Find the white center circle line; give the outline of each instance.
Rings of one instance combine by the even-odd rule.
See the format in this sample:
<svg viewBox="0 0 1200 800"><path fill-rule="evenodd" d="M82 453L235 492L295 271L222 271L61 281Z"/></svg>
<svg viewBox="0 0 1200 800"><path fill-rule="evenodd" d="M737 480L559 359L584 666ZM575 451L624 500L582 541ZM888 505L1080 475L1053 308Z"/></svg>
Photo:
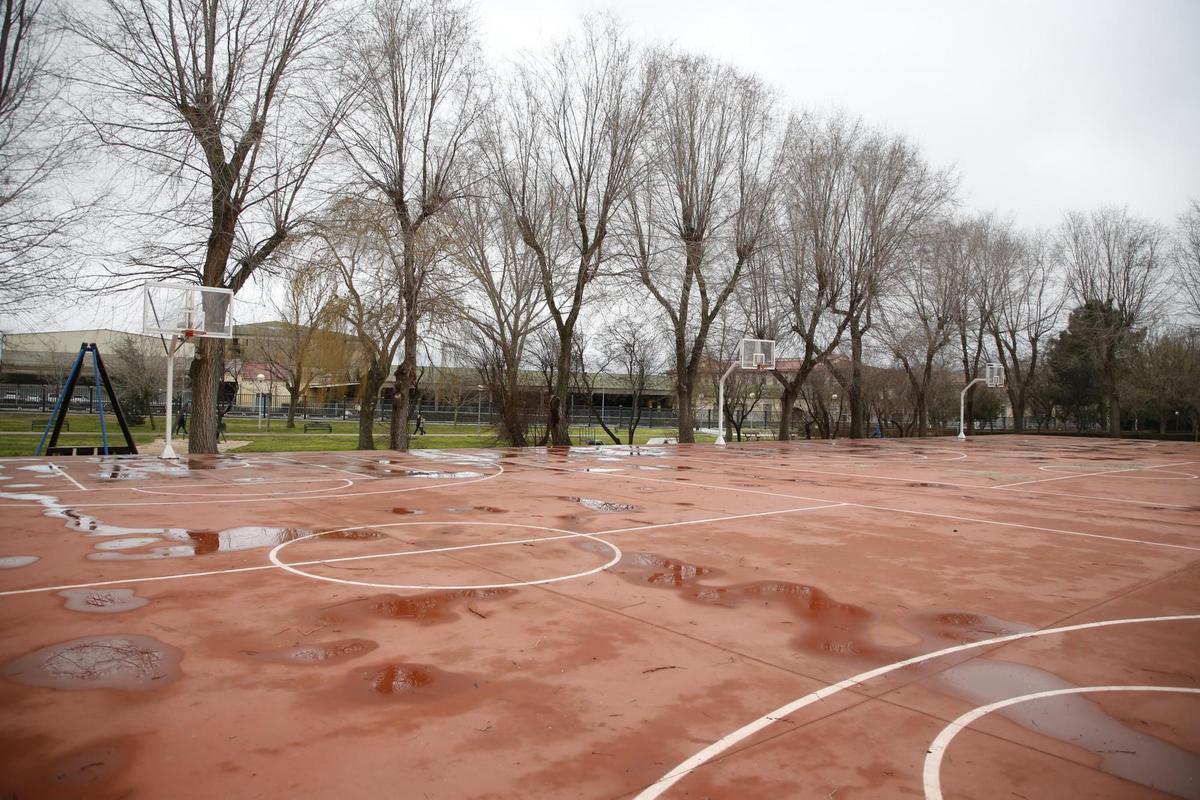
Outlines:
<svg viewBox="0 0 1200 800"><path fill-rule="evenodd" d="M598 573L616 565L623 556L622 551L614 544L593 534L536 526L511 523L485 522L445 523L429 521L360 526L366 528L466 525L517 528L561 534L553 537L541 537L532 541L551 541L578 538L585 538L600 543L614 554L609 561L591 569L571 574L534 580L487 584L444 585L436 584L402 584L361 581L325 576L297 568L297 564L308 566L329 562L375 558L402 557L525 544L526 540L491 542L374 555L290 563L280 560L279 553L289 545L322 536L360 528L351 528L315 533L280 543L267 556L276 567L300 576L335 583L375 588L410 590L470 590L525 587L566 581Z"/></svg>
<svg viewBox="0 0 1200 800"><path fill-rule="evenodd" d="M805 707L889 673L947 655L1037 637L1117 625L1178 621L1200 621L1200 613L1107 620L1018 633L951 647L916 656L864 672L812 692L775 709L728 734L677 765L637 795L633 800L652 800L659 797L687 775L736 745L776 722Z"/></svg>
<svg viewBox="0 0 1200 800"><path fill-rule="evenodd" d="M1128 686L1107 685L1103 686L1075 687L1044 691L1017 696L975 708L963 714L948 724L937 736L929 747L924 763L923 774L925 796L927 800L943 800L940 778L940 768L946 750L953 739L970 724L989 713L1017 704L1056 696L1086 693L1113 692L1154 692L1200 694L1200 688L1165 686L1132 685Z"/></svg>

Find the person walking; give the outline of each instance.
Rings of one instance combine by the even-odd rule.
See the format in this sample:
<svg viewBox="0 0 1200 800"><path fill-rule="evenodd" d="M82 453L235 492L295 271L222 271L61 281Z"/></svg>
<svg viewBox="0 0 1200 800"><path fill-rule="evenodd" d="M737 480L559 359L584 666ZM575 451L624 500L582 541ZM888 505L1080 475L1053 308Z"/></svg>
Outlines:
<svg viewBox="0 0 1200 800"><path fill-rule="evenodd" d="M174 433L178 433L187 434L187 405L181 400L179 404L178 417Z"/></svg>
<svg viewBox="0 0 1200 800"><path fill-rule="evenodd" d="M426 435L425 424L424 426L425 420L422 414L418 411L416 418L415 435Z"/></svg>

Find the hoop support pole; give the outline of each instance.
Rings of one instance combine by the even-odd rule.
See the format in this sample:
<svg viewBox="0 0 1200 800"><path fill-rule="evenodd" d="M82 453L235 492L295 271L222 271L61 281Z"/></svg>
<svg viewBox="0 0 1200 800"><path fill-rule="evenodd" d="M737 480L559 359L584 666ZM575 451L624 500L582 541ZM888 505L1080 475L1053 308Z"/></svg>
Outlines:
<svg viewBox="0 0 1200 800"><path fill-rule="evenodd" d="M165 443L163 451L160 457L164 459L175 459L177 456L172 446L173 420L173 379L175 354L178 348L182 343L182 338L172 335L168 352L165 427Z"/></svg>
<svg viewBox="0 0 1200 800"><path fill-rule="evenodd" d="M725 446L724 427L724 388L726 379L733 371L739 367L739 362L735 360L728 368L720 378L718 392L718 432L714 444L720 446Z"/></svg>
<svg viewBox="0 0 1200 800"><path fill-rule="evenodd" d="M976 377L968 383L960 393L960 423L957 438L960 441L966 441L965 428L965 398L968 392L978 383L986 382L986 378Z"/></svg>

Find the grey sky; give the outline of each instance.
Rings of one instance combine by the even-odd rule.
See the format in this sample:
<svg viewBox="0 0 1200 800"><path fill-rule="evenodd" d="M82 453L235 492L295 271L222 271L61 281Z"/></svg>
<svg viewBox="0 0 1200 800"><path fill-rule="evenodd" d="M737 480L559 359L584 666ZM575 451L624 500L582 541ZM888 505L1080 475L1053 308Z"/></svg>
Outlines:
<svg viewBox="0 0 1200 800"><path fill-rule="evenodd" d="M931 162L958 168L964 210L994 210L1024 226L1056 227L1064 211L1108 204L1128 206L1133 213L1172 225L1190 197L1200 196L1200 29L1200 0L985 0L792 0L604 0L596 3L561 0L474 0L486 57L496 65L577 30L581 14L612 11L636 38L709 54L762 76L778 90L783 107L828 109L838 107L920 142ZM42 309L6 329L66 329L96 325L137 328L140 296L101 298L64 316L61 309ZM273 316L257 285L239 292L237 318L247 320Z"/></svg>
<svg viewBox="0 0 1200 800"><path fill-rule="evenodd" d="M560 0L477 0L483 47L495 61L571 31L582 13L607 9L615 13L635 36L709 54L761 75L779 90L785 104L805 108L842 108L919 141L933 162L958 166L966 209L994 209L1027 226L1056 226L1064 209L1088 209L1101 204L1127 205L1134 213L1172 224L1190 196L1200 196L1200 0L1040 0L911 0L775 1L751 0L609 0L605 2L564 2Z"/></svg>

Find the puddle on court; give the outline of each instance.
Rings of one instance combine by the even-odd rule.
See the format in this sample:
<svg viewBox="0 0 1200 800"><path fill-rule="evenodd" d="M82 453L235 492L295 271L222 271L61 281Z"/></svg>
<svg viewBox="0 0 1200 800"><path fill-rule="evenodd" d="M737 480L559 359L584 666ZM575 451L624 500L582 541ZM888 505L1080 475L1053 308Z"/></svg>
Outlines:
<svg viewBox="0 0 1200 800"><path fill-rule="evenodd" d="M1008 621L982 613L951 610L928 610L908 615L900 621L905 627L924 638L933 640L923 650L942 649L946 643L964 644L977 642L992 638L1035 630L1034 626Z"/></svg>
<svg viewBox="0 0 1200 800"><path fill-rule="evenodd" d="M438 703L451 702L443 711L457 713L479 701L481 681L464 674L449 672L428 664L405 662L393 662L357 670L349 675L345 686L350 697L368 701L389 703L400 702Z"/></svg>
<svg viewBox="0 0 1200 800"><path fill-rule="evenodd" d="M431 668L417 665L392 664L374 673L370 679L370 688L374 693L386 695L394 695L429 686L434 683L435 677Z"/></svg>
<svg viewBox="0 0 1200 800"><path fill-rule="evenodd" d="M347 540L351 541L362 540L377 540L387 538L392 538L387 534L376 530L366 529L354 529L352 530L334 531L322 534L322 539Z"/></svg>
<svg viewBox="0 0 1200 800"><path fill-rule="evenodd" d="M95 551L87 557L92 560L151 560L167 558L188 557L271 547L310 535L315 531L299 528L280 528L260 526L242 526L219 531L192 531L181 529L166 529L157 537L138 537L97 543ZM162 546L147 546L161 542L179 542Z"/></svg>
<svg viewBox="0 0 1200 800"><path fill-rule="evenodd" d="M137 635L107 635L86 637L44 647L0 666L0 676L25 685L69 690L108 689L143 691L155 689L177 680L180 675L181 650L147 636Z"/></svg>
<svg viewBox="0 0 1200 800"><path fill-rule="evenodd" d="M404 597L394 594L382 594L353 600L334 606L329 606L318 609L316 618L322 623L338 623L366 619L392 619L416 621L422 624L433 624L457 619L463 611L469 613L468 607L472 601L487 601L515 594L515 589L476 589L435 592Z"/></svg>
<svg viewBox="0 0 1200 800"><path fill-rule="evenodd" d="M483 477L483 473L467 470L457 471L443 470L423 470L385 460L371 462L359 463L354 466L356 471L388 476L406 477L422 479L466 479Z"/></svg>
<svg viewBox="0 0 1200 800"><path fill-rule="evenodd" d="M139 608L149 603L149 599L137 597L132 589L100 589L78 588L59 591L58 595L66 599L65 608L69 610L91 613L118 613Z"/></svg>
<svg viewBox="0 0 1200 800"><path fill-rule="evenodd" d="M1086 750L1102 758L1099 769L1110 774L1181 797L1197 797L1197 778L1200 774L1200 756L1150 735L1133 729L1107 713L1094 700L1106 695L1075 694L1048 698L1013 705L995 712L1029 730ZM926 680L930 687L980 706L1020 695L1076 687L1053 673L1023 664L987 659L976 659L946 669ZM1119 702L1120 693L1113 698Z"/></svg>
<svg viewBox="0 0 1200 800"><path fill-rule="evenodd" d="M641 511L640 507L633 504L602 500L598 499L570 496L561 498L571 502L579 503L590 510L605 513L612 513L635 512Z"/></svg>
<svg viewBox="0 0 1200 800"><path fill-rule="evenodd" d="M48 782L57 786L81 786L94 787L109 781L124 769L129 763L130 742L122 739L115 739L89 744L56 761L49 770Z"/></svg>
<svg viewBox="0 0 1200 800"><path fill-rule="evenodd" d="M344 639L328 642L293 646L266 651L243 651L245 655L251 656L257 660L286 664L307 665L323 665L339 663L364 655L377 649L379 643L365 639Z"/></svg>
<svg viewBox="0 0 1200 800"><path fill-rule="evenodd" d="M32 564L41 559L37 556L5 556L0 558L0 569L12 569L24 567Z"/></svg>
<svg viewBox="0 0 1200 800"><path fill-rule="evenodd" d="M654 585L679 588L705 575L713 575L718 574L713 569L646 552L625 552L622 557L617 570L621 577L636 584L647 583ZM603 552L607 550L592 542L587 542L588 548L597 552Z"/></svg>

